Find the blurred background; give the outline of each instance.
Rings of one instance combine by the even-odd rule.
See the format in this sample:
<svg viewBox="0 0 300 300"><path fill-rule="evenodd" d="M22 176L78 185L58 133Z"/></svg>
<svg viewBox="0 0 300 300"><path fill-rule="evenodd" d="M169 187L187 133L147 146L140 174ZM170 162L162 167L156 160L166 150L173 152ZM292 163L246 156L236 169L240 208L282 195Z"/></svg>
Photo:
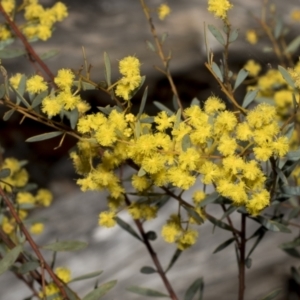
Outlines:
<svg viewBox="0 0 300 300"><path fill-rule="evenodd" d="M9 122L0 121L0 143L5 149L5 157L13 156L21 160L28 160L31 181L52 189L57 199L51 208L35 213L48 219L45 233L38 240L40 244L60 239L80 239L90 242L90 248L75 255L59 255L58 262L71 268L75 272L75 276L97 269L106 270L99 280L118 279L120 284L105 299L136 299L143 299L128 293L124 294L124 287L138 284L164 290L156 275L139 275L139 269L145 265L152 265L144 248L118 228L110 230L97 227L97 218L100 211L105 208L105 194L93 193L81 193L74 182L76 177L67 151L76 144L75 140L67 139L63 147L53 151L60 141L56 139L38 143L24 143L26 138L42 133L48 130L40 124L25 120L24 124L19 125L20 116L15 115ZM82 47L84 47L88 62L92 65L91 78L97 82L104 79L104 66L103 53L107 52L111 58L113 79L119 79L118 61L127 55L135 55L142 63L141 74L147 76L146 84L149 88L149 104L147 109L151 114L155 111L151 103L154 99L170 106L172 101L172 94L167 81L153 66L162 66L159 58L147 47L146 40L152 41L149 28L138 0L91 0L83 1L65 0L69 10L69 17L57 26L52 38L46 42L36 42L32 45L39 54L52 50L59 50L58 55L46 61L54 75L59 68L71 68L77 70L83 65ZM210 94L221 95L218 87L204 66L206 55L204 39L204 23L221 27L222 23L207 12L207 0L168 0L172 13L164 21L160 21L155 13L162 0L148 0L148 5L154 11L153 20L159 34L169 33L164 50L173 52L170 68L185 107L196 97L203 102ZM221 295L224 300L234 299L237 292L237 269L233 247L228 248L219 254L211 254L216 247L228 237L220 229L211 235L212 228L208 223L200 228L200 239L196 246L184 253L178 265L169 273L175 288L181 296L192 281L198 277L204 277L205 285L204 300L213 300ZM257 299L273 289L283 287L282 299L299 299L299 296L288 296L289 285L293 285L289 280L290 266L297 263L277 248L278 243L292 239L283 234L271 235L264 241L254 257L253 268L249 273L247 289L248 299ZM232 71L240 70L248 59L253 59L260 63L264 69L277 67L277 63L272 53L263 51L264 47L269 45L268 40L262 39L255 45L250 45L245 38L246 30L259 28L252 15L260 16L263 0L243 1L245 0L232 1L234 8L228 13L233 27L240 29L238 40L232 44L229 60ZM0 300L23 299L29 292L12 276L5 274L0 277ZM291 40L299 34L299 23L294 23L290 17L292 10L300 7L299 0L278 1L268 1L274 3L279 15L291 28L288 36ZM33 70L22 56L16 59L4 60L3 64L10 76L18 72L34 74ZM93 107L108 105L110 100L103 92L84 92L82 97L91 103ZM173 245L167 245L159 239L154 244L166 264L175 250ZM222 49L208 31L209 46L215 54L216 61L220 60ZM94 282L78 285L79 294L83 295L92 287ZM162 217L148 224L159 231L164 221ZM52 6L56 1L39 1L45 6ZM133 101L138 107L140 94ZM165 214L169 214L170 207L165 208ZM6 110L0 107L0 115Z"/></svg>

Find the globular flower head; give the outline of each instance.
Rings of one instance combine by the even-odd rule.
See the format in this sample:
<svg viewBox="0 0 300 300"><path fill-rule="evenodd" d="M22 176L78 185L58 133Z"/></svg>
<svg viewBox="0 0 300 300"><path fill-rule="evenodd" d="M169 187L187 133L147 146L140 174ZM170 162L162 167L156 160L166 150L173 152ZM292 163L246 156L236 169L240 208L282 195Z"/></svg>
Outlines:
<svg viewBox="0 0 300 300"><path fill-rule="evenodd" d="M170 7L166 4L161 4L158 8L158 15L160 20L163 20L169 15L171 11Z"/></svg>
<svg viewBox="0 0 300 300"><path fill-rule="evenodd" d="M227 0L209 0L208 3L208 11L214 14L214 16L218 18L225 19L227 18L227 14L228 10L232 8L234 6Z"/></svg>

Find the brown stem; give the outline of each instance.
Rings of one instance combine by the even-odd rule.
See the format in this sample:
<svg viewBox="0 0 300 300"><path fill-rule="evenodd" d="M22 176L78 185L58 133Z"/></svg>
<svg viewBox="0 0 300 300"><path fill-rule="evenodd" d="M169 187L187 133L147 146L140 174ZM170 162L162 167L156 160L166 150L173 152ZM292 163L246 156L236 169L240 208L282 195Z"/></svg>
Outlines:
<svg viewBox="0 0 300 300"><path fill-rule="evenodd" d="M142 237L144 243L151 257L156 268L157 273L159 274L168 292L171 299L174 300L178 300L178 298L173 289L161 265L156 253L152 247L146 234L143 227L142 222L138 219L134 219L134 221ZM131 203L126 194L125 197L125 202L128 207Z"/></svg>
<svg viewBox="0 0 300 300"><path fill-rule="evenodd" d="M4 201L9 209L10 212L13 217L18 225L25 236L31 247L37 256L40 262L41 266L45 268L52 279L59 289L64 299L69 299L65 291L62 283L58 278L50 267L45 260L31 236L24 225L22 221L18 215L13 205L6 195L1 187L0 188L0 194L4 200Z"/></svg>
<svg viewBox="0 0 300 300"><path fill-rule="evenodd" d="M170 56L166 57L164 53L162 45L157 35L157 33L151 17L149 11L149 9L146 4L144 0L140 0L140 2L147 20L150 26L151 33L155 41L157 49L157 52L165 68L165 73L167 78L169 82L173 93L176 97L178 105L182 112L183 112L183 108L177 89L175 85L168 66L170 60Z"/></svg>
<svg viewBox="0 0 300 300"><path fill-rule="evenodd" d="M240 238L241 236L241 242L239 248L240 253L239 262L239 291L238 300L242 300L244 299L245 285L245 261L246 241L246 216L245 214L241 214L241 233Z"/></svg>
<svg viewBox="0 0 300 300"><path fill-rule="evenodd" d="M40 66L44 72L49 78L52 82L54 85L54 76L48 67L40 58L27 40L25 36L23 34L19 29L15 23L5 11L3 8L2 4L0 2L0 11L4 17L11 28L21 41L26 49L30 58L34 59Z"/></svg>

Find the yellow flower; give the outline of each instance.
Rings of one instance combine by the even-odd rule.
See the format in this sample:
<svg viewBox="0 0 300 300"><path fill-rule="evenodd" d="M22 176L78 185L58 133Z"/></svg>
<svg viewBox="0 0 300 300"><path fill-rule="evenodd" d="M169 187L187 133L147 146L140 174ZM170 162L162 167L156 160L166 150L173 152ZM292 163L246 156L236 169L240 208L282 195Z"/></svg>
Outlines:
<svg viewBox="0 0 300 300"><path fill-rule="evenodd" d="M56 19L56 21L60 21L59 22L66 18L68 15L68 11L66 5L59 1L54 4L54 5L51 9L51 10L54 15Z"/></svg>
<svg viewBox="0 0 300 300"><path fill-rule="evenodd" d="M247 30L246 35L246 39L249 43L253 45L257 43L258 39L257 35L255 30Z"/></svg>
<svg viewBox="0 0 300 300"><path fill-rule="evenodd" d="M193 194L192 198L194 203L197 205L200 203L205 199L206 195L203 191L198 191L200 190L196 191Z"/></svg>
<svg viewBox="0 0 300 300"><path fill-rule="evenodd" d="M39 93L47 90L48 89L47 84L42 77L38 75L34 75L34 76L27 80L26 85L26 91L33 94L35 93Z"/></svg>
<svg viewBox="0 0 300 300"><path fill-rule="evenodd" d="M300 21L300 10L298 9L294 10L293 10L291 14L291 19L294 21Z"/></svg>
<svg viewBox="0 0 300 300"><path fill-rule="evenodd" d="M16 74L9 79L10 84L14 87L12 88L18 89L18 88L22 75L21 73L18 73Z"/></svg>
<svg viewBox="0 0 300 300"><path fill-rule="evenodd" d="M8 14L12 13L15 7L15 0L2 0L1 3L2 6L5 12Z"/></svg>
<svg viewBox="0 0 300 300"><path fill-rule="evenodd" d="M9 220L8 218L4 216L2 220L2 224L1 226L4 232L9 235L10 234L12 233L15 227L13 223L13 220Z"/></svg>
<svg viewBox="0 0 300 300"><path fill-rule="evenodd" d="M132 177L132 184L133 186L136 190L141 192L147 189L151 184L151 182L144 176L141 177L135 174Z"/></svg>
<svg viewBox="0 0 300 300"><path fill-rule="evenodd" d="M48 96L44 98L42 102L42 112L46 114L50 118L59 114L62 109L62 105L61 104L57 99L56 97Z"/></svg>
<svg viewBox="0 0 300 300"><path fill-rule="evenodd" d="M261 71L261 67L260 64L256 63L255 61L251 59L252 60L248 60L246 64L245 64L243 68L248 71L249 74L247 74L251 77L256 77L259 73Z"/></svg>
<svg viewBox="0 0 300 300"><path fill-rule="evenodd" d="M37 33L38 38L42 40L43 41L45 41L49 39L52 35L52 31L50 26L46 25L39 25L36 27Z"/></svg>
<svg viewBox="0 0 300 300"><path fill-rule="evenodd" d="M134 75L139 75L140 73L140 62L137 57L132 56L128 56L119 61L119 72L124 76L128 76L130 77Z"/></svg>
<svg viewBox="0 0 300 300"><path fill-rule="evenodd" d="M182 234L178 240L178 244L177 245L178 249L183 250L181 251L185 250L195 244L197 240L198 234L199 233L195 230L189 229Z"/></svg>
<svg viewBox="0 0 300 300"><path fill-rule="evenodd" d="M165 111L160 111L157 116L154 117L154 122L159 125L156 126L156 127L159 131L163 132L168 128L172 128L175 121L175 117L173 114L170 118Z"/></svg>
<svg viewBox="0 0 300 300"><path fill-rule="evenodd" d="M23 30L24 35L29 39L33 39L38 33L38 27L35 25L27 25Z"/></svg>
<svg viewBox="0 0 300 300"><path fill-rule="evenodd" d="M12 37L11 31L7 28L8 27L4 25L0 25L0 40L3 41L4 41Z"/></svg>
<svg viewBox="0 0 300 300"><path fill-rule="evenodd" d="M55 269L55 273L58 277L59 279L65 283L67 283L71 281L71 273L69 269L67 268L61 267L59 267Z"/></svg>
<svg viewBox="0 0 300 300"><path fill-rule="evenodd" d="M171 11L170 7L166 4L161 4L158 8L158 15L160 20L163 20L169 15Z"/></svg>
<svg viewBox="0 0 300 300"><path fill-rule="evenodd" d="M71 87L75 76L74 76L73 72L69 69L60 69L58 72L57 76L55 77L54 81L59 88L62 89L67 89Z"/></svg>
<svg viewBox="0 0 300 300"><path fill-rule="evenodd" d="M236 127L237 123L237 119L234 113L230 111L223 111L216 117L214 125L214 131L216 135L221 134L232 131Z"/></svg>
<svg viewBox="0 0 300 300"><path fill-rule="evenodd" d="M99 214L99 225L104 227L111 228L109 227L114 227L116 225L116 221L115 219L116 215L115 212L111 211L104 211Z"/></svg>
<svg viewBox="0 0 300 300"><path fill-rule="evenodd" d="M217 112L225 110L226 107L224 103L221 99L216 96L210 96L205 102L204 109L207 114L212 115Z"/></svg>
<svg viewBox="0 0 300 300"><path fill-rule="evenodd" d="M39 4L35 3L33 4L27 5L25 8L24 18L27 20L31 20L39 17L39 16L44 10L43 6Z"/></svg>
<svg viewBox="0 0 300 300"><path fill-rule="evenodd" d="M179 225L173 222L168 222L168 223L164 225L162 229L161 234L164 240L168 243L174 243L181 233L181 229Z"/></svg>
<svg viewBox="0 0 300 300"><path fill-rule="evenodd" d="M18 204L33 204L35 203L35 199L33 195L31 193L27 192L19 192L16 197L16 200Z"/></svg>
<svg viewBox="0 0 300 300"><path fill-rule="evenodd" d="M253 216L255 216L259 214L262 209L269 205L270 201L270 195L268 191L264 189L263 190L253 195L252 196L252 197L248 202L246 206L248 212Z"/></svg>
<svg viewBox="0 0 300 300"><path fill-rule="evenodd" d="M44 206L44 207L48 207L51 203L53 199L53 195L52 194L49 190L45 189L39 189L36 194L35 199L36 203L37 203Z"/></svg>
<svg viewBox="0 0 300 300"><path fill-rule="evenodd" d="M73 95L70 90L63 90L65 91L61 91L57 96L57 101L62 104L65 110L72 110L76 108L81 99L80 96Z"/></svg>
<svg viewBox="0 0 300 300"><path fill-rule="evenodd" d="M225 19L227 18L227 14L228 10L232 8L234 6L227 0L209 0L208 3L208 11L214 14L214 16L218 18Z"/></svg>
<svg viewBox="0 0 300 300"><path fill-rule="evenodd" d="M34 223L32 226L31 224L30 231L32 234L36 234L37 235L42 233L44 229L44 224L42 223Z"/></svg>

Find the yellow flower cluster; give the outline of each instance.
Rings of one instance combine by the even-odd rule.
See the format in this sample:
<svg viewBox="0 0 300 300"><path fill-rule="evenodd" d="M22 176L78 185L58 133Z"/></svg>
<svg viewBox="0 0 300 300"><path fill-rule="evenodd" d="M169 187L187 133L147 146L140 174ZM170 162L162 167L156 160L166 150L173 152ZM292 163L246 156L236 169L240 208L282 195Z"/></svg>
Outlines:
<svg viewBox="0 0 300 300"><path fill-rule="evenodd" d="M170 7L166 4L161 4L158 8L158 15L160 20L163 20L169 15L171 11Z"/></svg>
<svg viewBox="0 0 300 300"><path fill-rule="evenodd" d="M249 43L253 45L257 44L258 40L257 34L255 30L251 29L249 30L247 30L246 35L246 39Z"/></svg>
<svg viewBox="0 0 300 300"><path fill-rule="evenodd" d="M22 189L27 185L29 177L27 171L23 168L24 162L19 161L13 158L6 158L3 163L0 167L0 171L6 169L10 169L10 173L7 177L2 177L0 181L0 187L4 190L8 192L12 192L14 188ZM20 191L16 193L16 203L18 208L17 212L21 220L23 220L27 217L28 213L27 211L33 208L41 206L43 207L47 207L51 204L53 197L50 191L46 189L39 189L36 193L36 195L26 191ZM17 225L13 217L8 217L4 216L0 221L0 225L4 232L9 235L12 235L16 229ZM35 223L31 225L30 230L33 234L40 234L43 230L45 226L41 223Z"/></svg>
<svg viewBox="0 0 300 300"><path fill-rule="evenodd" d="M62 300L63 298L60 293L60 291L56 284L53 281L45 286L45 295L42 290L39 293L39 299L45 299L45 297L50 298L53 300ZM55 269L55 273L60 280L65 283L67 283L71 281L71 273L69 269L62 267L60 267Z"/></svg>
<svg viewBox="0 0 300 300"><path fill-rule="evenodd" d="M232 8L234 6L227 0L209 0L208 3L208 11L214 14L216 18L226 19L228 10Z"/></svg>
<svg viewBox="0 0 300 300"><path fill-rule="evenodd" d="M247 61L243 68L248 71L250 77L256 77L259 73L261 71L261 67L258 63L251 59Z"/></svg>
<svg viewBox="0 0 300 300"><path fill-rule="evenodd" d="M89 110L90 108L89 104L82 100L78 94L78 90L73 90L74 80L75 76L70 69L60 69L57 75L54 80L54 81L58 88L55 92L52 92L42 100L42 111L50 118L59 114L63 110L67 111L71 111L77 109L80 115Z"/></svg>
<svg viewBox="0 0 300 300"><path fill-rule="evenodd" d="M147 194L154 186L161 187L169 185L185 190L191 188L198 178L206 185L213 185L221 195L231 200L236 206L245 206L250 214L256 215L269 204L270 199L269 192L264 188L265 177L259 163L273 157L284 157L289 149L287 138L281 135L279 126L276 120L276 111L273 106L266 104L261 104L252 110L244 117L227 110L225 104L217 97L211 96L206 101L203 109L195 105L184 109L185 120L181 120L174 115L169 115L165 112L160 112L153 119L144 114L138 118L114 108L108 116L100 112L81 117L78 122L77 128L83 139L78 143L78 152L73 152L71 156L76 169L83 177L77 181L83 191L90 190L106 190L110 191L109 211L103 212L99 215L99 224L108 227L114 226L117 211L124 208L124 190L121 179L113 172L117 167L130 160L139 172L132 176L132 185L139 194ZM183 231L169 222L164 230L165 239L184 245L190 244L196 239L193 231ZM133 218L147 220L156 217L156 207L146 202L133 204L126 209ZM205 219L205 214L199 204L205 197L204 192L198 192L194 195L195 213ZM198 223L195 219L190 216L190 223Z"/></svg>
<svg viewBox="0 0 300 300"><path fill-rule="evenodd" d="M61 2L57 2L50 8L45 8L36 1L26 3L28 4L23 6L24 12L24 17L27 22L22 26L23 32L27 38L31 39L37 37L44 41L48 40L52 35L53 26L54 26L56 22L60 22L68 16L67 7Z"/></svg>
<svg viewBox="0 0 300 300"><path fill-rule="evenodd" d="M25 1L18 7L16 7L16 0L1 0L1 4L6 13L11 16L17 12L22 11L24 12L24 18L26 22L18 27L22 30L22 31L26 37L30 39L37 38L44 41L48 40L52 35L53 27L56 22L60 22L65 19L68 15L67 7L61 2L57 2L50 8L45 8L40 4L36 1ZM5 41L13 36L12 32L7 25L2 24L0 27L0 41Z"/></svg>
<svg viewBox="0 0 300 300"><path fill-rule="evenodd" d="M116 95L123 98L125 100L130 100L131 96L132 96L132 92L138 88L141 82L140 67L140 63L138 59L136 57L132 56L128 56L123 59L119 62L119 70L120 72L123 76L118 82L117 86L115 90Z"/></svg>

